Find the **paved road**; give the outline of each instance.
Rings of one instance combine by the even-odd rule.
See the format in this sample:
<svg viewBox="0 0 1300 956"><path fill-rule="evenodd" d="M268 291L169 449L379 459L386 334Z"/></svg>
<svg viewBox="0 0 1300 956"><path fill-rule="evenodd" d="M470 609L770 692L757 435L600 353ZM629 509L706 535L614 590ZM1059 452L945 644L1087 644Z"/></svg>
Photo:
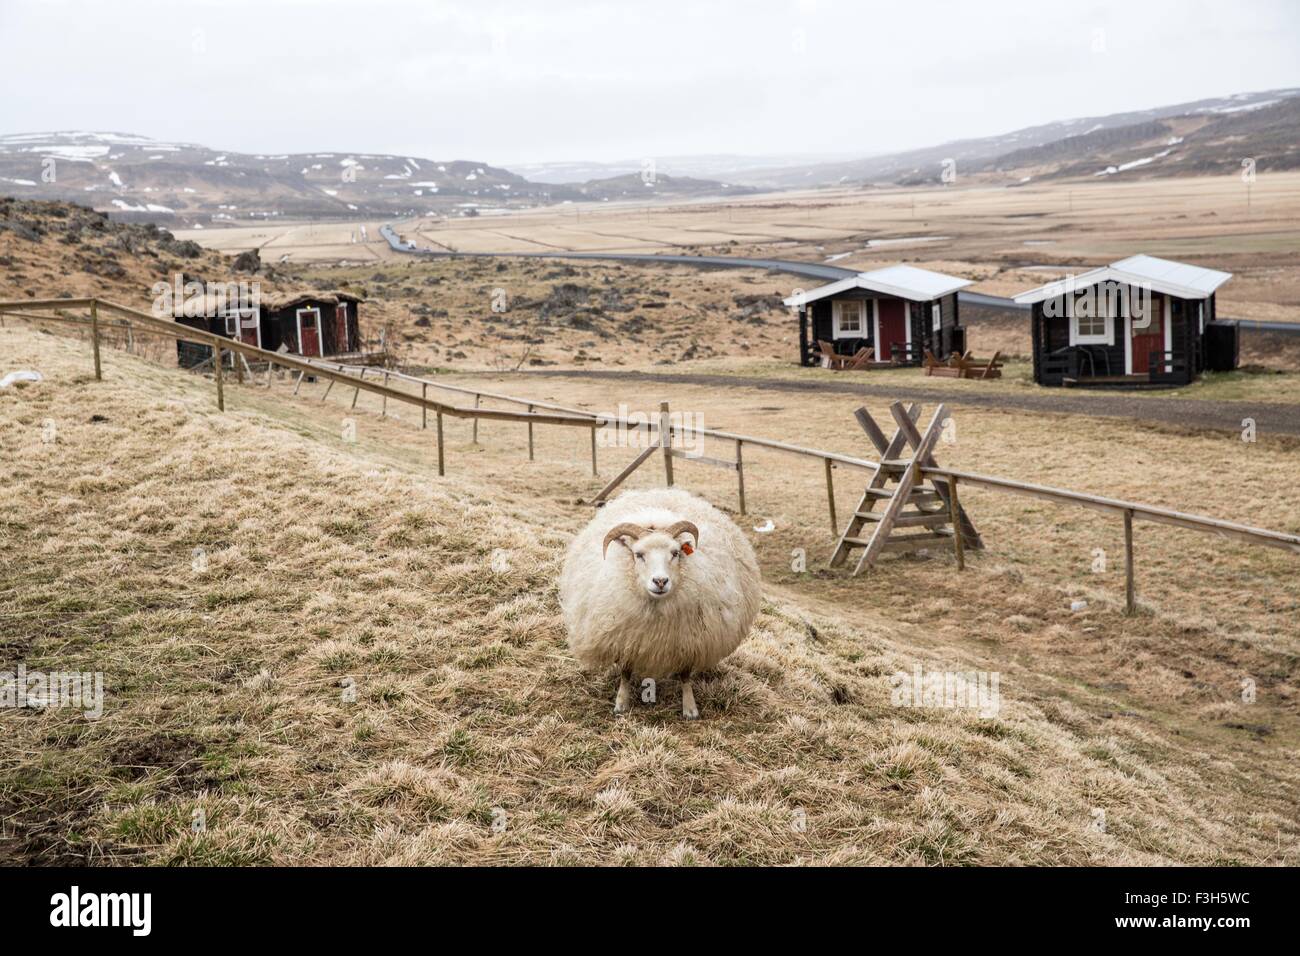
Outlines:
<svg viewBox="0 0 1300 956"><path fill-rule="evenodd" d="M1138 396L1124 392L1084 393L1061 389L1023 394L983 393L932 386L899 386L861 383L854 381L799 380L714 374L582 369L578 370L534 370L518 373L537 376L637 381L717 387L741 387L780 392L811 392L859 395L865 397L941 401L973 407L1111 417L1202 430L1220 430L1240 434L1243 418L1249 417L1255 420L1258 435L1300 436L1300 404L1237 402Z"/></svg>
<svg viewBox="0 0 1300 956"><path fill-rule="evenodd" d="M390 225L381 228L381 233L395 252L434 258L482 257L552 258L625 261L664 264L678 264L724 268L748 268L778 271L826 282L857 276L859 270L815 263L775 259L715 256L659 254L558 252L461 253L421 249L402 243ZM1029 307L1016 304L1013 300L979 293L959 292L960 302L1026 312Z"/></svg>
<svg viewBox="0 0 1300 956"><path fill-rule="evenodd" d="M393 250L400 253L435 258L500 257L608 260L732 268L750 268L778 271L824 281L835 281L857 275L857 270L815 263L786 260L736 257L657 254L557 252L471 253L456 253L423 249L402 243L391 225L383 225L380 231ZM961 304L989 307L1015 312L1029 313L1029 306L1018 304L1011 299L974 292L958 291ZM1229 319L1218 319L1215 324L1235 324L1244 329L1300 335L1300 324Z"/></svg>

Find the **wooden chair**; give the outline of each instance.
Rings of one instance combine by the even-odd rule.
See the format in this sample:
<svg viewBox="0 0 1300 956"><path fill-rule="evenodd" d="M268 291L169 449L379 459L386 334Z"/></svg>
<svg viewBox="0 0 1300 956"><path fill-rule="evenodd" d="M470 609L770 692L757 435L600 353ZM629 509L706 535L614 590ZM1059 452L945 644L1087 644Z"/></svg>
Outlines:
<svg viewBox="0 0 1300 956"><path fill-rule="evenodd" d="M874 348L864 346L860 347L845 367L846 370L855 370L870 369L874 356Z"/></svg>
<svg viewBox="0 0 1300 956"><path fill-rule="evenodd" d="M820 351L822 367L840 371L848 366L850 358L836 353L832 345L824 340L817 340Z"/></svg>
<svg viewBox="0 0 1300 956"><path fill-rule="evenodd" d="M946 363L939 362L930 351L926 350L924 354L924 372L926 376L960 378L963 373L963 358L955 354L950 355Z"/></svg>
<svg viewBox="0 0 1300 956"><path fill-rule="evenodd" d="M969 373L967 377L983 379L994 379L1002 377L1000 357L1001 353L998 350L989 361L980 369L973 367L969 368Z"/></svg>

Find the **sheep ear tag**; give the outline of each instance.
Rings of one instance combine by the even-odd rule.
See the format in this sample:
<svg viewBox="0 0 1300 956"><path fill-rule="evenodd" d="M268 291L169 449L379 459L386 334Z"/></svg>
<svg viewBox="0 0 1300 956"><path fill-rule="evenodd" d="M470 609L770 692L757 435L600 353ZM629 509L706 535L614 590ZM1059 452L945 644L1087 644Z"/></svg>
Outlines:
<svg viewBox="0 0 1300 956"><path fill-rule="evenodd" d="M693 553L694 549L692 545L688 542L684 542L681 549L684 554L689 555Z"/></svg>

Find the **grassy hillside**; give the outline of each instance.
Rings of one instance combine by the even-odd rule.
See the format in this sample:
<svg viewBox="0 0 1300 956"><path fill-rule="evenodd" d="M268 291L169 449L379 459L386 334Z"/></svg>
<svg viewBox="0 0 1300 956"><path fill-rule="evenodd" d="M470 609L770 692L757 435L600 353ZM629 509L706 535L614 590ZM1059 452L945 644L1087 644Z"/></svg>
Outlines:
<svg viewBox="0 0 1300 956"><path fill-rule="evenodd" d="M84 344L13 326L0 331L6 367L39 367L46 382L0 393L0 431L10 465L0 496L0 669L103 671L107 703L98 721L67 710L0 710L0 862L297 863L909 863L914 864L1295 862L1297 833L1288 791L1252 775L1253 764L1135 720L1095 720L1070 695L1003 688L999 715L891 706L889 675L915 666L966 671L981 665L956 646L917 652L886 609L840 616L801 600L793 586L772 587L753 638L696 689L705 719L688 724L677 717L674 684L624 720L611 717L611 680L581 673L566 651L554 587L565 540L589 515L568 494L514 495L460 443L452 476L438 480L428 466L432 440L405 424L261 389L230 387L228 414L216 413L210 382L112 351L103 382L94 382ZM339 421L350 413L362 420L359 443L344 442Z"/></svg>

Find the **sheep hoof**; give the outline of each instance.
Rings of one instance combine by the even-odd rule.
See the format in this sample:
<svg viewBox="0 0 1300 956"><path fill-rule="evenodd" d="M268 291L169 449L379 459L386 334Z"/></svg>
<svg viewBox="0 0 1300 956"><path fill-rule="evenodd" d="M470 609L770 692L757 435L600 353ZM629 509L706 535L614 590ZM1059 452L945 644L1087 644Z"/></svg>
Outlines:
<svg viewBox="0 0 1300 956"><path fill-rule="evenodd" d="M693 709L691 710L683 710L683 718L687 720L698 720L700 716L698 709Z"/></svg>

